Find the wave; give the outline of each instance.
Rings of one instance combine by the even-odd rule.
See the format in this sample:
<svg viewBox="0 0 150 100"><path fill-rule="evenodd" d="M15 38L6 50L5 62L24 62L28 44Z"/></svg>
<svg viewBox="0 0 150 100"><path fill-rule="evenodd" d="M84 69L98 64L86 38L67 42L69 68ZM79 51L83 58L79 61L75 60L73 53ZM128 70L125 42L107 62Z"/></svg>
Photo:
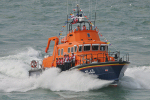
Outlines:
<svg viewBox="0 0 150 100"><path fill-rule="evenodd" d="M0 91L7 92L11 92L15 91L24 92L40 88L45 89L49 89L52 91L76 91L74 92L83 91L87 91L100 89L107 86L113 82L109 81L97 79L97 76L93 75L90 75L86 73L81 72L77 70L68 71L62 72L60 74L60 70L57 68L52 68L48 69L42 73L39 77L29 77L28 74L28 70L30 70L30 64L31 60L35 59L36 60L41 60L40 56L38 56L42 53L32 48L27 48L26 50L22 51L21 52L14 55L10 55L5 57L0 57ZM128 68L126 72L125 71L125 76L121 79L118 86L123 88L138 89L150 89L150 85L149 87L150 82L149 78L150 74L150 67L148 66L140 66L142 67L138 67Z"/></svg>
<svg viewBox="0 0 150 100"><path fill-rule="evenodd" d="M27 77L28 71L26 71L30 69L30 64L31 60L36 59L34 60L38 60L40 59L39 56L40 52L35 50L32 48L27 48L26 50L22 51L20 51L22 52L18 51L16 51L21 53L14 54L16 55L11 55L3 57L0 57L0 73L8 76L20 78L23 77Z"/></svg>
<svg viewBox="0 0 150 100"><path fill-rule="evenodd" d="M40 52L31 48L29 48L25 51L23 51L15 55L10 55L5 57L1 57L0 60L0 87L0 91L8 92L17 91L24 92L35 89L41 88L45 89L49 89L53 91L87 91L91 90L98 89L108 86L113 81L108 81L97 79L97 76L93 75L86 74L76 70L72 71L68 71L62 72L60 74L60 70L57 68L51 68L43 72L41 76L37 77L29 77L28 74L28 70L30 70L30 64L31 60L35 59L36 60L40 60L39 53L40 55Z"/></svg>
<svg viewBox="0 0 150 100"><path fill-rule="evenodd" d="M125 76L120 80L119 85L120 86L124 88L137 89L150 89L150 84L149 86L150 82L150 77L149 79L150 73L150 66L140 66L142 67L138 67L128 68L126 72L125 71Z"/></svg>

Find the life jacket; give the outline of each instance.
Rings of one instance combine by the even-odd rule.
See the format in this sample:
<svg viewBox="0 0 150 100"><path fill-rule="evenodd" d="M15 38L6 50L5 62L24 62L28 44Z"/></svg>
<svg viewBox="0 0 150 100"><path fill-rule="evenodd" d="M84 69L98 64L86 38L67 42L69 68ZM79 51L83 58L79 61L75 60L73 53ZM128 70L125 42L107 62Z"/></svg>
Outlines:
<svg viewBox="0 0 150 100"><path fill-rule="evenodd" d="M69 62L73 61L72 60L72 56L69 57Z"/></svg>
<svg viewBox="0 0 150 100"><path fill-rule="evenodd" d="M66 63L70 62L69 59L69 57L65 57L65 62L68 62Z"/></svg>
<svg viewBox="0 0 150 100"><path fill-rule="evenodd" d="M63 65L63 59L61 59L60 62L61 65Z"/></svg>
<svg viewBox="0 0 150 100"><path fill-rule="evenodd" d="M58 60L58 65L60 65L60 60Z"/></svg>
<svg viewBox="0 0 150 100"><path fill-rule="evenodd" d="M56 62L56 65L58 65L58 59Z"/></svg>
<svg viewBox="0 0 150 100"><path fill-rule="evenodd" d="M72 55L71 58L72 61L75 62L75 55Z"/></svg>

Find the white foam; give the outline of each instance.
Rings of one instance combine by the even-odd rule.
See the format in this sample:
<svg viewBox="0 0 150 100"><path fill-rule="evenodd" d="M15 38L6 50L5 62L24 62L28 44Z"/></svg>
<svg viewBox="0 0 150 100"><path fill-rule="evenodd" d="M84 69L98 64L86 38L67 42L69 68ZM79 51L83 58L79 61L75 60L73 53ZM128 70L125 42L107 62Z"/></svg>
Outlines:
<svg viewBox="0 0 150 100"><path fill-rule="evenodd" d="M48 88L53 91L69 90L70 91L88 91L90 90L97 89L108 86L108 85L113 82L111 81L107 81L98 79L96 76L87 74L76 70L61 72L63 73L59 73L60 70L57 68L52 68L46 71L40 76L38 80L39 80L39 86L43 88Z"/></svg>
<svg viewBox="0 0 150 100"><path fill-rule="evenodd" d="M95 76L84 73L81 72L76 70L72 71L67 71L60 73L60 70L57 68L51 68L47 70L39 77L38 78L34 77L28 77L28 70L30 70L30 64L31 60L36 59L34 60L39 60L39 56L40 52L32 48L28 48L28 49L14 55L10 55L5 57L1 57L0 60L0 91L8 92L17 91L24 92L35 89L40 88L49 89L53 91L69 90L70 91L87 91L95 89L98 89L109 85L112 81L106 81L97 79L97 77Z"/></svg>
<svg viewBox="0 0 150 100"><path fill-rule="evenodd" d="M60 73L60 70L57 68L51 68L47 70L39 77L37 79L36 77L24 78L14 78L2 75L0 75L0 91L8 92L17 91L24 92L35 89L40 88L53 90L51 91L60 91L64 90L71 91L77 91L75 92L82 91L87 91L91 90L98 89L108 86L113 81L108 81L97 79L96 76L87 74L76 70L71 71L67 71Z"/></svg>
<svg viewBox="0 0 150 100"><path fill-rule="evenodd" d="M0 60L0 91L10 92L15 91L19 91L24 92L35 89L40 88L49 89L53 91L67 91L87 91L91 90L98 89L108 86L112 81L108 81L97 79L97 77L93 75L86 74L76 70L71 71L67 71L60 73L60 70L57 68L51 68L47 70L39 77L38 78L34 77L28 77L28 71L30 68L30 61L34 59L39 61L39 56L40 52L32 48L28 48L28 49L19 53L14 55L10 55L5 57L1 57ZM149 80L150 72L150 66L140 66L142 67L138 67L128 68L126 72L125 71L125 75L120 81L119 86L124 87L122 88L139 89L150 89L150 78Z"/></svg>
<svg viewBox="0 0 150 100"><path fill-rule="evenodd" d="M13 77L27 77L28 73L27 69L28 71L30 68L30 64L31 60L34 60L32 59L38 60L39 52L31 48L29 48L25 51L23 51L19 53L14 55L10 55L5 57L1 57L0 60L0 73L1 73L5 75Z"/></svg>
<svg viewBox="0 0 150 100"><path fill-rule="evenodd" d="M24 92L35 89L37 89L37 87L35 83L37 81L33 78L15 78L2 75L0 75L0 91L7 92L17 91Z"/></svg>
<svg viewBox="0 0 150 100"><path fill-rule="evenodd" d="M138 67L128 68L126 72L125 71L125 75L120 81L120 86L127 88L136 89L150 89L150 77L149 79L150 73L150 66L140 66L142 67Z"/></svg>

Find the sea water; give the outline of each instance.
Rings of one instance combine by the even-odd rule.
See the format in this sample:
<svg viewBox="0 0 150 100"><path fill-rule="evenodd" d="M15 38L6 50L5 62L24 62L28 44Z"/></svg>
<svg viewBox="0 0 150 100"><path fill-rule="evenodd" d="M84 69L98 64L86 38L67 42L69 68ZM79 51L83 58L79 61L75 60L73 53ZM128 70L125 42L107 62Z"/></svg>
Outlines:
<svg viewBox="0 0 150 100"><path fill-rule="evenodd" d="M47 42L48 38L54 36L58 36L67 19L67 0L26 0L22 1L18 0L1 0L0 3L0 100L67 100L127 100L149 100L150 98L150 56L150 12L150 0L99 0L86 0L88 1L80 0L68 0L68 14L71 14L77 3L81 5L80 7L84 13L90 20L94 20L94 13L96 10L96 26L99 28L100 32L103 36L100 36L101 40L104 41L108 40L112 46L108 46L110 51L120 51L122 55L129 52L131 63L125 73L125 76L119 81L119 85L116 87L110 87L109 85L112 81L99 80L96 76L87 74L76 70L72 71L68 71L60 73L60 70L57 68L52 68L45 71L41 76L37 77L28 77L28 72L30 69L30 63L33 59L36 60L42 60L45 54L45 47L47 46ZM49 50L50 55L53 51L53 42ZM66 35L65 28L62 34Z"/></svg>

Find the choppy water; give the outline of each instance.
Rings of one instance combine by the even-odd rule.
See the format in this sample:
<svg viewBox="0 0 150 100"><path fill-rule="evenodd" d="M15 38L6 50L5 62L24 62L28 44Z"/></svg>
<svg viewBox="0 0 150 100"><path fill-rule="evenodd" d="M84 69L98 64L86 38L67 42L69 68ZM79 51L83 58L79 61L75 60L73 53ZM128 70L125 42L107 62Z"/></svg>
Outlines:
<svg viewBox="0 0 150 100"><path fill-rule="evenodd" d="M81 6L81 7L84 12L89 18L94 19L94 13L88 13L95 10L95 6L97 6L97 11L96 25L104 37L101 37L101 40L107 39L113 46L109 46L109 50L113 51L118 49L122 53L129 53L131 63L124 76L120 82L118 87L107 87L112 82L108 81L99 80L94 76L90 76L86 74L76 71L67 72L59 73L59 69L54 68L46 71L38 78L33 77L31 78L28 77L28 71L30 68L30 61L34 59L38 60L42 59L45 54L44 52L47 44L48 37L58 35L60 31L66 20L67 4L67 0L23 0L25 1L17 0L1 0L0 3L0 100L12 100L16 99L21 100L66 100L111 100L150 100L150 59L150 35L150 0L97 0L97 5L95 5L95 0L76 0L68 0L69 4L69 14L78 2ZM90 12L89 9L89 1L91 7ZM53 47L51 46L50 52L52 52Z"/></svg>

